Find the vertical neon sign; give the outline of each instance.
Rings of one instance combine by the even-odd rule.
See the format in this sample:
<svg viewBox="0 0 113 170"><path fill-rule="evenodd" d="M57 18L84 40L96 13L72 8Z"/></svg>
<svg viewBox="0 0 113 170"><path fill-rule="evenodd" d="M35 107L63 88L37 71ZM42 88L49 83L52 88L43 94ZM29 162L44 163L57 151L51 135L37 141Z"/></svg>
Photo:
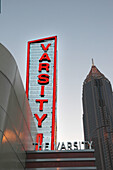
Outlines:
<svg viewBox="0 0 113 170"><path fill-rule="evenodd" d="M26 87L26 94L30 104L31 109L37 128L37 133L36 142L41 144L42 142L47 143L49 143L49 149L54 150L54 143L56 140L56 130L55 132L56 124L56 74L56 68L57 38L56 36L52 37L37 40L31 41L28 42L27 61L27 66ZM37 151L37 146L36 149Z"/></svg>

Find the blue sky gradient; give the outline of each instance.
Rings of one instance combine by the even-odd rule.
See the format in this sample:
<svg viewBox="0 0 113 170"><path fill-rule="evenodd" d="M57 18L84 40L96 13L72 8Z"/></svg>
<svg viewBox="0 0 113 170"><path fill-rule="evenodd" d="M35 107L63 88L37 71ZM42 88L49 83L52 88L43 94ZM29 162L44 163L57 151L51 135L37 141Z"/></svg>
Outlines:
<svg viewBox="0 0 113 170"><path fill-rule="evenodd" d="M82 88L83 82L90 70L91 66L91 60L93 57L94 62L97 67L111 82L113 85L113 1L111 0L43 0L2 0L2 7L0 17L0 42L7 47L14 57L18 65L23 82L25 87L26 77L27 45L28 41L51 36L58 35L58 103L57 113L58 119L58 141L72 141L70 142L76 141L83 140L82 107Z"/></svg>

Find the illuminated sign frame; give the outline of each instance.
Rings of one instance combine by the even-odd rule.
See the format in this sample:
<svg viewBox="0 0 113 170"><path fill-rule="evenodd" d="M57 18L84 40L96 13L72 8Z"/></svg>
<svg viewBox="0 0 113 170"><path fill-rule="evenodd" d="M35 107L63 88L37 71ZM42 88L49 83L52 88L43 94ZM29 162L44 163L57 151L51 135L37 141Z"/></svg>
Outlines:
<svg viewBox="0 0 113 170"><path fill-rule="evenodd" d="M52 88L53 92L52 111L52 123L51 138L51 150L54 150L55 138L55 118L56 102L56 66L57 68L56 64L57 60L56 62L57 56L57 36L54 36L50 37L37 40L31 41L28 42L27 57L27 66L26 81L26 93L28 100L29 98L29 76L30 72L29 74L30 68L30 45L36 43L41 43L41 45L44 51L47 51L48 50L50 45L49 44L45 47L43 43L49 41L54 40L54 66L53 71L54 69L53 74L53 90ZM44 87L41 87L41 92L43 97L44 91ZM43 121L46 116L46 114L44 114L43 119ZM36 117L38 121L40 119L41 121L41 118ZM41 69L45 66L44 65L40 67L42 68ZM40 126L40 122L38 122L39 127ZM47 64L45 69L46 69L47 72ZM41 106L41 101L40 103L40 108ZM39 137L38 135L38 139L41 135L41 133ZM41 138L40 140L42 142L43 142ZM35 102L39 102L38 100ZM46 100L45 102L47 102Z"/></svg>

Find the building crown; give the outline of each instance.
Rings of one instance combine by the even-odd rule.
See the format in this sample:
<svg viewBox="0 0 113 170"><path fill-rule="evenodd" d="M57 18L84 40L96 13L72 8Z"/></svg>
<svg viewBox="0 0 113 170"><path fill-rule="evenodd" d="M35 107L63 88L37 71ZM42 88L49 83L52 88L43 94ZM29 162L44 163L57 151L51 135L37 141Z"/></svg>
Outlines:
<svg viewBox="0 0 113 170"><path fill-rule="evenodd" d="M92 60L92 66L90 71L85 80L85 82L88 82L92 80L92 77L94 79L98 79L105 78L106 80L106 78L97 68L94 64L93 58Z"/></svg>

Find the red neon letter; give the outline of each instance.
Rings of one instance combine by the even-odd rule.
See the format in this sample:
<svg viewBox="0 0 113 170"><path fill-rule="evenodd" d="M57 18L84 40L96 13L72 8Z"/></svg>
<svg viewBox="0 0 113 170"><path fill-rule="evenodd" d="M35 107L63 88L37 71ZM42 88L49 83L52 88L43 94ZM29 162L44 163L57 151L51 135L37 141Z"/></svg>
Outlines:
<svg viewBox="0 0 113 170"><path fill-rule="evenodd" d="M45 48L45 45L43 44L41 44L43 50L46 51L47 51L49 47L51 44L48 44Z"/></svg>
<svg viewBox="0 0 113 170"><path fill-rule="evenodd" d="M37 71L41 72L43 70L47 70L45 71L49 72L49 64L47 63L39 63L39 70Z"/></svg>
<svg viewBox="0 0 113 170"><path fill-rule="evenodd" d="M48 103L48 100L46 99L36 99L35 101L40 103L40 107L39 110L42 111L43 111L43 103Z"/></svg>
<svg viewBox="0 0 113 170"><path fill-rule="evenodd" d="M42 121L44 121L47 116L47 114L43 114L41 118L38 118L40 117L36 114L34 114L34 115L38 122L38 127L42 127Z"/></svg>
<svg viewBox="0 0 113 170"><path fill-rule="evenodd" d="M41 97L44 97L44 87L46 86L41 86Z"/></svg>
<svg viewBox="0 0 113 170"><path fill-rule="evenodd" d="M39 60L39 62L46 61L46 59L49 63L51 61L47 53L44 53Z"/></svg>
<svg viewBox="0 0 113 170"><path fill-rule="evenodd" d="M39 84L45 85L49 83L49 75L47 74L41 74L39 75L38 76L39 80L38 81Z"/></svg>
<svg viewBox="0 0 113 170"><path fill-rule="evenodd" d="M42 144L43 138L43 134L37 134L36 139L36 143L39 145L36 145L35 150L42 150Z"/></svg>

